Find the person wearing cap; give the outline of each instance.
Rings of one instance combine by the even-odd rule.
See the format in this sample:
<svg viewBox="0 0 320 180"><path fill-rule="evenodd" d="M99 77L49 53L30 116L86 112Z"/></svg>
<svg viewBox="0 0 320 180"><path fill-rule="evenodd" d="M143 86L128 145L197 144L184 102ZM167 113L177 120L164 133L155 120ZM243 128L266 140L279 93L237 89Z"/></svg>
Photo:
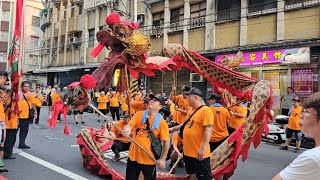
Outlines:
<svg viewBox="0 0 320 180"><path fill-rule="evenodd" d="M19 108L21 111L19 115L19 121L18 128L20 129L19 134L19 149L29 149L30 147L26 145L25 141L28 134L29 126L29 124L34 121L33 120L37 118L37 114L36 107L34 103L34 95L29 91L30 89L30 83L26 81L23 81L21 85L21 91L17 94L19 94L19 100L18 104ZM34 111L34 116L32 120L32 118L30 113L29 113L32 108Z"/></svg>
<svg viewBox="0 0 320 180"><path fill-rule="evenodd" d="M296 97L292 99L292 107L289 111L289 117L288 124L286 132L286 138L285 145L279 149L286 150L288 150L289 142L290 144L291 137L293 133L295 134L296 142L296 147L295 152L298 153L300 149L302 135L301 131L301 127L299 126L300 116L302 112L303 108L300 105L300 99L297 97Z"/></svg>
<svg viewBox="0 0 320 180"><path fill-rule="evenodd" d="M41 90L40 87L41 89L40 85L37 85L36 88L36 92L34 94L34 103L36 106L37 111L36 111L38 115L35 121L35 124L39 124L40 111L42 106L43 100L43 96L40 90Z"/></svg>
<svg viewBox="0 0 320 180"><path fill-rule="evenodd" d="M212 128L214 120L214 116L211 110L208 106L203 105L202 100L202 92L197 88L194 87L184 94L187 96L188 103L191 108L187 115L188 120L183 131L183 144L184 160L186 168L187 174L189 174L193 177L195 176L199 179L213 179L212 177L210 161L210 148L209 143L212 132Z"/></svg>
<svg viewBox="0 0 320 180"><path fill-rule="evenodd" d="M228 130L227 124L228 124L230 116L228 109L227 109L220 104L221 97L220 95L215 93L211 93L208 99L209 104L214 116L214 121L213 128L210 141L210 149L212 153L222 142L223 142L227 139L229 135Z"/></svg>
<svg viewBox="0 0 320 180"><path fill-rule="evenodd" d="M240 103L240 104L232 106L230 109L230 115L229 126L228 131L230 135L240 127L244 122L248 112L247 107L242 103Z"/></svg>
<svg viewBox="0 0 320 180"><path fill-rule="evenodd" d="M123 137L122 133L115 127L112 127L112 130L111 137L115 139L112 146L111 147L112 151L116 154L115 155L112 159L114 161L118 161L120 158L120 152L129 150L130 146L130 141L127 137ZM116 122L116 125L122 129L127 125L130 120L130 116L128 115L123 115L122 120Z"/></svg>
<svg viewBox="0 0 320 180"><path fill-rule="evenodd" d="M104 91L101 91L100 94L97 99L98 106L98 110L102 112L105 115L107 115L107 105L108 99L109 99L107 95L106 96ZM98 114L98 122L100 122L100 114Z"/></svg>
<svg viewBox="0 0 320 180"><path fill-rule="evenodd" d="M129 122L124 128L123 134L127 137L131 135L131 132L133 132L133 138L149 155L154 156L151 147L151 142L148 137L147 122L149 125L150 130L154 136L162 141L162 154L157 163L161 169L166 167L166 159L170 144L170 139L168 127L167 123L159 112L163 105L160 99L159 99L153 95L149 95L150 99L147 110L141 111L136 112L132 118ZM138 180L141 170L144 176L144 179L152 180L156 180L156 163L137 146L133 143L131 143L128 155L127 167L126 172L126 180Z"/></svg>
<svg viewBox="0 0 320 180"><path fill-rule="evenodd" d="M127 97L126 93L123 93L120 99L121 108L122 114L123 115L129 114L129 107L127 103Z"/></svg>
<svg viewBox="0 0 320 180"><path fill-rule="evenodd" d="M177 112L176 117L176 122L179 124L183 124L183 123L186 119L186 118L188 111L190 108L185 92L189 91L190 89L191 88L187 86L183 86L181 90L182 92L182 94L174 97L173 94L174 91L176 91L176 87L173 87L172 91L170 95L170 99L174 102L176 106L175 107L175 111Z"/></svg>

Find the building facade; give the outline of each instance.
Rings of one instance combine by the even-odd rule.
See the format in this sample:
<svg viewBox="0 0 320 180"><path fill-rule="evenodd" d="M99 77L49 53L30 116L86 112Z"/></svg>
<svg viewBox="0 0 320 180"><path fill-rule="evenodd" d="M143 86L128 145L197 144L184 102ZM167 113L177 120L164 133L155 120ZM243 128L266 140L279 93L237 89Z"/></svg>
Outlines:
<svg viewBox="0 0 320 180"><path fill-rule="evenodd" d="M8 53L12 39L11 38L13 35L13 31L14 23L14 13L15 5L13 0L0 0L0 69L2 70L7 68L7 63Z"/></svg>
<svg viewBox="0 0 320 180"><path fill-rule="evenodd" d="M235 56L240 49L244 54L245 62L241 63L240 67L235 70L257 79L267 79L273 84L274 109L277 113L280 108L280 96L286 92L286 88L292 86L296 94L303 99L311 93L319 91L320 85L318 79L320 59L320 0L268 0L264 1L258 0L151 0L145 2L146 6L144 16L144 29L151 37L151 54L160 54L163 46L168 43L180 43L187 48L198 52L209 59L217 62L225 56ZM207 93L211 90L211 86L205 80L193 77L192 72L185 71L179 72L178 79L179 85L186 84L198 87ZM158 73L156 78L150 78L149 87L157 92L169 92L172 86L171 75Z"/></svg>

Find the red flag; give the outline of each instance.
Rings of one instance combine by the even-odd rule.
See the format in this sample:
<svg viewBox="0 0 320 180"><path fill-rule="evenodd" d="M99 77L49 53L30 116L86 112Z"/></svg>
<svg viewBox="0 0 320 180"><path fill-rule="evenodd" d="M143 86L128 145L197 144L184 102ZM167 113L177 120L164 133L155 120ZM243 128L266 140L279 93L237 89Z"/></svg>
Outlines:
<svg viewBox="0 0 320 180"><path fill-rule="evenodd" d="M23 30L24 24L24 10L25 0L17 0L16 3L16 14L15 21L16 19L15 26L14 35L12 41L12 45L10 49L8 59L8 63L10 64L11 70L11 85L12 91L15 95L15 106L14 108L16 113L19 113L18 103L19 99L18 92L20 78L22 75L22 66L21 68L22 62L23 46L23 42L21 41L25 38L21 38L24 36L24 28Z"/></svg>

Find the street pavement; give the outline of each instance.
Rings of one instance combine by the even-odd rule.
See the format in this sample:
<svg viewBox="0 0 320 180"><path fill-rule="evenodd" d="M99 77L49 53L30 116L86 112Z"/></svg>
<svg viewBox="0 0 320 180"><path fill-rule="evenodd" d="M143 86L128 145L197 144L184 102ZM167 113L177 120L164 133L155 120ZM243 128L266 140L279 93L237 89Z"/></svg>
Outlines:
<svg viewBox="0 0 320 180"><path fill-rule="evenodd" d="M67 116L67 119L71 133L69 136L63 134L64 127L63 122L57 122L57 129L52 129L47 126L47 107L43 107L40 114L40 125L32 125L31 124L26 142L31 148L14 155L18 158L14 160L5 160L5 166L10 172L6 174L0 174L11 180L65 180L73 179L80 180L84 180L88 179L93 180L105 179L105 178L91 173L83 168L81 154L79 148L76 144L76 136L83 125L80 122L77 126L73 119L73 115ZM294 153L293 150L289 151L285 151L279 150L279 146L263 143L256 149L251 147L248 158L245 162L239 161L238 166L231 180L253 180L257 179L262 180L269 180L291 162L298 154ZM97 128L101 126L103 122L97 122L97 116L89 113L85 113L85 125ZM17 148L19 139L17 135Z"/></svg>

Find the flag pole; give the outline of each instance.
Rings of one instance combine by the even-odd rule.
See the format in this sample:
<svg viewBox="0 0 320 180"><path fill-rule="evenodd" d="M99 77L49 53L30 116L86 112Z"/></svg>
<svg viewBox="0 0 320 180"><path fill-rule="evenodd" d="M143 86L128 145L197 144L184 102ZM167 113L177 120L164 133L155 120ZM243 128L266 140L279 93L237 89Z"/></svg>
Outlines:
<svg viewBox="0 0 320 180"><path fill-rule="evenodd" d="M23 70L24 63L23 63L25 59L25 46L24 48L25 42L25 37L26 39L25 33L25 29L26 29L25 25L25 21L26 5L26 0L22 0L23 2L22 12L21 21L21 29L20 33L19 50L19 64L18 73L19 77L21 77L23 72L22 70Z"/></svg>

